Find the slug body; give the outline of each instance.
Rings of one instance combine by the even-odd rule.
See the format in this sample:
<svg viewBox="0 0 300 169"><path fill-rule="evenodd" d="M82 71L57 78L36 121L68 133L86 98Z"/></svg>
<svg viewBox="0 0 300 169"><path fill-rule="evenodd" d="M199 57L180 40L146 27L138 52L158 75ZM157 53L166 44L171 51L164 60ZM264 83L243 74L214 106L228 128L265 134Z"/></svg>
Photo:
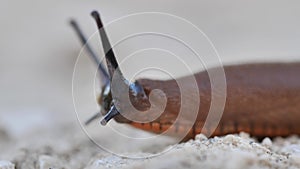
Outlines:
<svg viewBox="0 0 300 169"><path fill-rule="evenodd" d="M98 100L102 110L85 123L87 124L103 115L103 117L100 124L104 125L111 119L115 119L117 122L126 123L138 128L157 133L162 133L169 130L168 134L177 135L184 132L185 140L192 138L197 134L201 133L211 136L233 133L237 133L243 131L259 138L264 137L287 136L293 134L300 134L300 62L292 63L266 63L248 64L228 66L224 67L227 89L225 93L217 93L217 95L222 95L226 98L225 105L220 105L224 111L220 112L210 112L212 99L218 103L219 99L212 94L212 87L207 71L202 72L172 80L160 81L161 80L140 79L135 82L130 82L123 76L107 36L100 17L97 11L93 11L92 14L97 24L102 42L102 46L104 50L108 72L106 70L95 54L87 43L87 38L83 35L76 22L72 19L71 24L78 35L82 43L87 46L87 50L92 58L98 66L98 69L104 82L102 88L102 92ZM165 105L159 116L152 116L159 112L152 108L160 108L161 105ZM164 97L159 94L153 94L154 89L158 89L164 93ZM181 107L185 107L183 118L177 119L181 113ZM196 78L196 85L191 85L188 79ZM195 111L192 107L196 107L195 117L189 113ZM166 99L165 104L160 104L162 98ZM193 100L201 100L196 105ZM185 103L181 100L184 93ZM199 91L199 95L195 96L195 91ZM209 119L207 124L207 117L214 117ZM127 118L130 113L132 118ZM215 117L221 114L220 118ZM178 81L181 82L179 88ZM142 121L134 119L142 119Z"/></svg>
<svg viewBox="0 0 300 169"><path fill-rule="evenodd" d="M211 100L211 86L207 71L194 74L199 88L190 90L199 90L200 94L200 102L199 109L196 121L186 138L192 138L199 133L212 133L212 135L222 135L232 133L237 133L242 131L250 133L252 136L261 137L287 136L293 134L300 134L300 63L268 63L263 64L250 64L230 66L224 66L227 86L227 91L225 107L222 117L217 127L210 127L204 128L203 126L209 111ZM180 92L175 80L162 81L145 79L137 80L143 87L147 95L153 89L161 89L166 95L168 99L167 105L165 110L161 116L153 122L145 124L137 123L130 123L135 127L158 133L162 133L170 127L177 117L180 106ZM178 128L172 132L182 132ZM186 83L184 87L189 87L189 83ZM182 80L188 77L181 77Z"/></svg>

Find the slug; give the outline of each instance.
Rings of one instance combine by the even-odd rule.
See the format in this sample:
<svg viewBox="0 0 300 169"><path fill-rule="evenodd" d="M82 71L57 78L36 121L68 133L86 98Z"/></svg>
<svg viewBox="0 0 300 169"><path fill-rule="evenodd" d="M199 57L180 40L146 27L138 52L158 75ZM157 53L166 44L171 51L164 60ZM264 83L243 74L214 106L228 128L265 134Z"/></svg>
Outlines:
<svg viewBox="0 0 300 169"><path fill-rule="evenodd" d="M185 130L188 130L185 140L193 138L200 133L206 134L210 133L214 136L236 133L243 131L248 133L252 136L260 138L264 137L287 136L293 134L300 134L300 62L292 63L258 63L224 66L227 86L227 93L224 111L219 123L216 127L204 126L204 123L208 115L212 96L211 91L211 83L207 71L199 72L189 76L181 77L177 79L165 80L139 79L131 83L123 77L121 70L118 67L118 63L110 44L98 12L94 11L92 15L96 21L104 49L108 72L106 70L88 44L86 39L76 22L72 19L71 24L92 57L99 67L104 85L99 100L102 110L86 122L87 124L103 115L103 117L100 124L105 125L109 120L114 119L118 122L129 124L137 128L156 133L162 133L169 129L175 135ZM183 83L183 87L188 88L190 93L198 89L200 100L201 100L195 122L187 129L184 121L175 122L181 106L181 97L180 90L176 81L183 81L193 76L196 79L197 85L191 87L189 83ZM130 114L130 109L125 105L132 104L137 110L146 111L152 106L149 100L151 91L155 89L159 89L164 92L167 100L165 108L160 116L153 120L145 123L139 122L134 122L123 116L125 114ZM132 115L146 120L151 113L141 113L136 112ZM116 85L118 89L116 92L111 92L113 77L116 77ZM131 103L121 101L124 94L129 97ZM129 92L125 90L127 88Z"/></svg>

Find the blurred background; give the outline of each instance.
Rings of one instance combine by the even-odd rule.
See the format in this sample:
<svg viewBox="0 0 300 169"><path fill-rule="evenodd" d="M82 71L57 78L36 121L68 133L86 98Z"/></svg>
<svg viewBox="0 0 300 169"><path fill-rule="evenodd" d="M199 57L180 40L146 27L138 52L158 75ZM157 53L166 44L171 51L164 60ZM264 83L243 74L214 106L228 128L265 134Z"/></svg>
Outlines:
<svg viewBox="0 0 300 169"><path fill-rule="evenodd" d="M96 27L90 15L91 11L95 9L101 12L105 24L124 16L139 12L163 12L178 16L186 19L202 30L211 40L218 52L223 64L236 63L275 61L300 61L300 9L300 1L276 1L272 0L260 1L236 1L232 0L224 1L203 1L195 0L189 1L155 0L149 1L143 0L121 1L110 0L98 1L93 0L87 1L72 0L50 1L26 0L28 1L2 0L0 7L0 22L1 26L0 37L0 125L11 133L14 138L37 129L47 128L65 123L79 124L77 120L72 97L72 77L76 60L81 50L81 46L75 34L69 25L70 18L76 18L81 25L86 35L90 36L95 32ZM93 72L95 66L89 58L81 58L80 66L83 70L79 76L83 79L79 83L84 94L88 89L86 80L94 76ZM82 104L89 116L98 109L93 96L88 99L83 99ZM122 52L118 52L117 58L122 60ZM113 36L115 30L108 30L109 35ZM134 24L130 27L140 26L138 22Z"/></svg>

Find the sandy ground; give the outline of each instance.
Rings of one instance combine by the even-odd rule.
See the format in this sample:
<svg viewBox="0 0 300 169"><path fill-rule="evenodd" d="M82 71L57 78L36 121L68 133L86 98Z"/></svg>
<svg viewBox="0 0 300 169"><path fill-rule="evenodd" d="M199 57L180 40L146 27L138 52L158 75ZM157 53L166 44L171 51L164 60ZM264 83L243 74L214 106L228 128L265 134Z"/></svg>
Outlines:
<svg viewBox="0 0 300 169"><path fill-rule="evenodd" d="M28 0L30 1L2 0L0 7L0 21L1 25L0 40L0 169L9 168L21 168L25 169L38 168L44 169L57 168L209 168L300 168L300 139L294 135L287 139L278 138L272 141L265 139L261 144L245 134L233 135L207 139L200 134L194 141L179 144L171 138L163 137L151 143L146 142L137 144L123 141L114 135L110 127L102 127L95 123L84 131L80 123L99 109L96 99L94 87L95 67L88 57L83 57L78 64L80 71L77 75L77 95L80 99L73 103L72 80L76 60L81 48L77 39L67 23L71 17L76 17L89 37L95 32L95 26L89 14L91 10L96 9L101 11L105 23L109 23L123 16L139 12L163 12L184 18L196 25L208 36L215 46L223 64L256 61L300 61L300 21L300 3L296 1L240 1L230 0L225 2L215 1L192 1L188 2L168 0L162 1L156 0L149 2L145 0L123 1L82 1L78 0L48 1ZM139 22L135 22L109 29L108 33L112 38L120 32L128 30L136 30L142 27ZM119 61L123 59L142 44L146 46L152 44L132 42L117 51ZM153 136L126 126L126 125L111 123L116 127L133 136ZM135 61L123 69L127 74L135 73L134 68L140 65L142 61ZM161 152L165 149L170 150L155 157L139 159L132 159L127 156L147 156ZM176 51L179 47L166 44L162 41L154 44L163 48ZM197 71L194 60L187 59L187 63L191 64L192 70ZM101 143L100 147L91 141L86 132L92 135L93 140ZM205 47L207 41L196 45ZM115 154L121 153L127 157L121 157ZM185 34L186 30L181 28L181 33ZM188 53L181 53L182 56L188 56ZM111 148L104 150L103 145ZM143 64L151 64L145 60ZM191 41L195 40L190 36Z"/></svg>
<svg viewBox="0 0 300 169"><path fill-rule="evenodd" d="M151 158L144 158L138 159L118 156L102 150L89 140L85 136L78 127L70 125L60 126L49 131L36 131L30 135L14 140L8 136L4 129L1 132L1 150L2 158L6 161L0 161L0 169L20 168L33 169L37 168L42 169L56 168L54 169L83 168L88 169L111 168L223 168L227 169L242 168L300 168L300 139L294 135L286 139L278 138L272 141L267 137L260 143L245 133L241 133L238 135L227 135L223 137L216 137L208 139L202 134L196 136L195 140L191 140L185 143L170 145L166 147L162 146L164 144L158 144L157 150L169 149L168 151ZM153 150L153 145L136 145L136 153L127 146L128 155L144 155ZM127 147L123 143L113 140L114 143ZM103 138L111 141L110 138Z"/></svg>

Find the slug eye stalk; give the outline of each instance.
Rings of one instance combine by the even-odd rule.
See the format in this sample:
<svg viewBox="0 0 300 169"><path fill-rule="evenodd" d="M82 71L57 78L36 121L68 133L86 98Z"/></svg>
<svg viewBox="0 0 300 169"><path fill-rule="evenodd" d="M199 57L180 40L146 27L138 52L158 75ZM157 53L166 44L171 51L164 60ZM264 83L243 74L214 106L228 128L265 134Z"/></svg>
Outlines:
<svg viewBox="0 0 300 169"><path fill-rule="evenodd" d="M104 66L101 62L99 58L100 58L94 51L88 42L87 37L86 37L76 21L74 19L70 19L70 24L74 30L78 37L81 42L82 45L86 47L85 48L89 54L90 57L93 61L98 67L98 71L100 72L100 78L103 83L102 91L108 88L109 88L110 82L109 75ZM99 112L97 112L85 122L85 125L87 125L94 121L95 120L101 117L101 113ZM107 92L102 92L103 97L108 97L105 95L109 95L110 93L106 91ZM109 104L111 103L106 103ZM106 105L105 107L107 107Z"/></svg>
<svg viewBox="0 0 300 169"><path fill-rule="evenodd" d="M100 36L102 42L102 46L105 54L106 60L107 65L110 77L110 80L112 80L112 78L116 70L118 70L119 65L118 64L112 48L107 36L106 32L103 26L102 21L98 12L97 11L93 11L91 14L92 16L95 20L96 21ZM121 73L120 71L117 73Z"/></svg>
<svg viewBox="0 0 300 169"><path fill-rule="evenodd" d="M109 76L110 81L110 85L112 88L112 80L114 75L115 75L119 78L117 86L123 86L127 87L136 99L147 99L147 97L142 86L138 83L137 82L131 83L124 77L120 69L114 53L110 43L109 41L100 16L98 12L94 10L91 14L92 16L95 20L96 21L100 37L102 42L102 46L105 53L106 62L110 77ZM101 124L104 125L110 120L120 113L114 103L116 100L113 99L111 105L110 109L105 115L101 121ZM122 93L118 93L119 95L124 94L126 94L126 90Z"/></svg>
<svg viewBox="0 0 300 169"><path fill-rule="evenodd" d="M71 19L70 24L74 30L77 35L83 46L85 45L86 49L89 54L89 55L93 61L98 67L99 72L101 73L100 76L101 80L103 81L104 85L107 85L110 81L109 82L109 77L108 73L104 67L104 66L101 62L99 58L94 51L88 42L86 37L76 21L73 19Z"/></svg>

